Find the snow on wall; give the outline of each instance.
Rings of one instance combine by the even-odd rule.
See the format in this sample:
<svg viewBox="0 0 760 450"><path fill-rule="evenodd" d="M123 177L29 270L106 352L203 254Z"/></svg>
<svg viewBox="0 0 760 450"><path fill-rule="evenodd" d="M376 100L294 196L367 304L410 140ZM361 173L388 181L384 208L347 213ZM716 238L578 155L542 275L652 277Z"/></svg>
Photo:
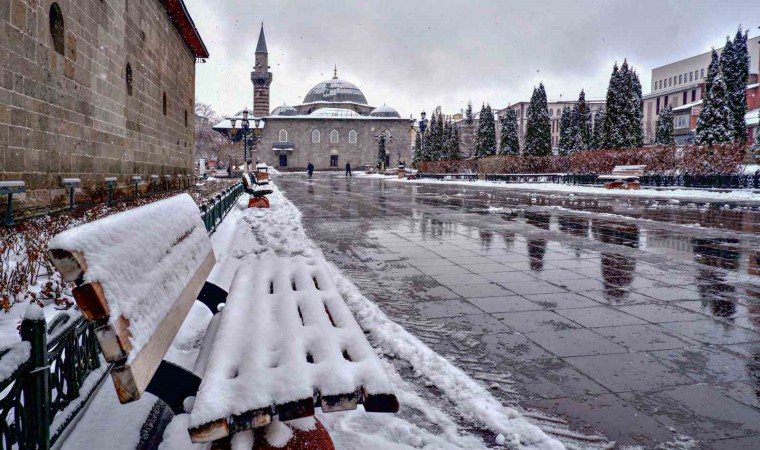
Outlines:
<svg viewBox="0 0 760 450"><path fill-rule="evenodd" d="M84 282L100 282L108 302L110 321L116 321L121 315L128 320L132 348L128 357L128 363L132 361L155 331L210 250L210 241L196 204L188 194L181 194L176 196L120 213L64 231L50 240L49 248L80 252L84 255L88 268L84 276Z"/></svg>

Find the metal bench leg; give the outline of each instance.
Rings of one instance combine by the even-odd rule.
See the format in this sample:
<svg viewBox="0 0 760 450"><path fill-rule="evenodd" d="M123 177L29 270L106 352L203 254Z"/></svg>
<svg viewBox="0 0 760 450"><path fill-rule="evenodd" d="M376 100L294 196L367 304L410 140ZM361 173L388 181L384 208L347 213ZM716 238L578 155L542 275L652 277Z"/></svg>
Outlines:
<svg viewBox="0 0 760 450"><path fill-rule="evenodd" d="M212 314L216 314L219 312L217 306L221 303L225 303L229 292L212 283L206 281L197 298L197 300L201 302L208 307Z"/></svg>
<svg viewBox="0 0 760 450"><path fill-rule="evenodd" d="M163 360L154 375L147 387L145 391L154 395L166 403L171 409L175 415L185 412L183 405L184 400L188 397L195 396L199 388L201 382L201 378L181 367L172 363Z"/></svg>

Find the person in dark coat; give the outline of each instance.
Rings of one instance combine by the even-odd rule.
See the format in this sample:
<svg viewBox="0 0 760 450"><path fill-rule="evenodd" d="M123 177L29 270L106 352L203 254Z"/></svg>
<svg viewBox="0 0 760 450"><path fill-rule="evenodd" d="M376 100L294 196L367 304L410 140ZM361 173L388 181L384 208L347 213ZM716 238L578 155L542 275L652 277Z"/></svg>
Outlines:
<svg viewBox="0 0 760 450"><path fill-rule="evenodd" d="M307 170L309 179L311 179L314 171L314 165L309 161L307 166Z"/></svg>
<svg viewBox="0 0 760 450"><path fill-rule="evenodd" d="M350 162L347 162L345 168L347 177L352 176L351 169L351 167Z"/></svg>

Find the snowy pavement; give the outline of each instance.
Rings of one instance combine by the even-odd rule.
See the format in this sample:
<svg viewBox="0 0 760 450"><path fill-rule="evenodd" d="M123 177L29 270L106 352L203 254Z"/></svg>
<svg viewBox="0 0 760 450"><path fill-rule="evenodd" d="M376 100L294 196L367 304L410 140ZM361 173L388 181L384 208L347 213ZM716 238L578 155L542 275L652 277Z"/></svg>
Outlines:
<svg viewBox="0 0 760 450"><path fill-rule="evenodd" d="M529 409L538 422L562 417L574 431L588 435L598 433L622 445L667 448L757 448L760 444L760 259L760 206L756 199L680 199L604 196L593 193L527 192L473 184L465 186L436 182L427 184L319 174L310 182L302 175L281 175L275 181L302 212L306 233L359 289L395 322L484 386L505 405ZM414 387L421 398L448 415L461 428L477 435L484 428L482 418L462 413L439 381L418 369L412 357L395 353L386 355L405 382Z"/></svg>

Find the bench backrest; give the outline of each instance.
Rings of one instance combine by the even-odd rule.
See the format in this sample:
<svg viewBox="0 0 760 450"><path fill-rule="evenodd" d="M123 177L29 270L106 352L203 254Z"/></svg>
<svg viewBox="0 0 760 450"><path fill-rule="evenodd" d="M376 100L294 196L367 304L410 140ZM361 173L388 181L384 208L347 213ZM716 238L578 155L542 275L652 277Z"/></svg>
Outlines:
<svg viewBox="0 0 760 450"><path fill-rule="evenodd" d="M646 165L623 165L619 166L615 166L612 172L613 175L643 175Z"/></svg>
<svg viewBox="0 0 760 450"><path fill-rule="evenodd" d="M48 254L65 281L75 281L78 285L73 292L77 304L86 318L96 322L96 335L106 360L115 363L112 376L120 401L124 403L138 399L152 378L202 287L215 262L213 251L197 205L188 194L181 194L67 230L50 240Z"/></svg>
<svg viewBox="0 0 760 450"><path fill-rule="evenodd" d="M252 189L252 184L253 184L248 173L243 173L242 175L242 179L244 186L245 189Z"/></svg>
<svg viewBox="0 0 760 450"><path fill-rule="evenodd" d="M269 181L269 173L264 171L258 171L254 172L255 179L257 184L268 183Z"/></svg>

